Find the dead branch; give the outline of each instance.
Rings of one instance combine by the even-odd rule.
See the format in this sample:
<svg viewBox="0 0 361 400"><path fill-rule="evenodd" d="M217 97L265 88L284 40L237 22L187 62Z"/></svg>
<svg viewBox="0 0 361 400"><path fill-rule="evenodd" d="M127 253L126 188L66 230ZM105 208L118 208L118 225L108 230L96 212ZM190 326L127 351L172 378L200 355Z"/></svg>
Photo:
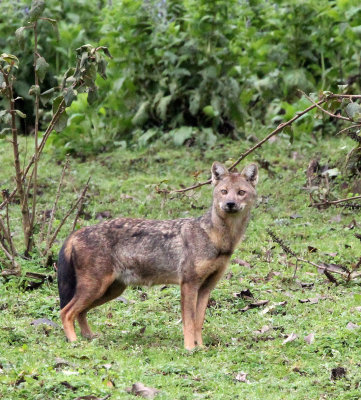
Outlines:
<svg viewBox="0 0 361 400"><path fill-rule="evenodd" d="M320 110L324 113L330 116L330 117L339 119L351 122L353 122L353 120L347 117L345 117L341 115L334 114L328 111L323 108L318 104L317 104L307 95L301 90L299 89L298 91L305 97Z"/></svg>
<svg viewBox="0 0 361 400"><path fill-rule="evenodd" d="M345 267L341 266L337 266L338 268L333 267L330 265L322 263L317 264L311 261L305 259L299 256L286 245L283 240L279 238L276 234L269 229L266 229L267 232L271 237L273 241L280 245L280 246L285 252L293 257L299 262L305 263L313 266L321 270L323 270L328 279L332 281L333 276L330 279L331 272L339 274L343 276L347 281L353 278L352 273ZM329 274L326 274L326 270L327 272Z"/></svg>
<svg viewBox="0 0 361 400"><path fill-rule="evenodd" d="M43 251L43 256L46 257L58 234L60 230L68 218L80 203L84 197L89 187L90 177L89 178L81 194L74 204L71 207L65 216L64 216L59 225L53 234L48 243L44 252Z"/></svg>
<svg viewBox="0 0 361 400"><path fill-rule="evenodd" d="M351 201L359 199L361 199L361 195L360 195L352 197L331 201L326 200L325 202L311 204L311 206L318 207L323 206L327 207L333 205L339 204L339 203Z"/></svg>
<svg viewBox="0 0 361 400"><path fill-rule="evenodd" d="M46 238L46 246L48 247L54 219L57 206L60 195L61 189L66 171L69 165L69 157L67 157L62 172L59 182L52 210L51 209L50 219L48 224L48 228Z"/></svg>
<svg viewBox="0 0 361 400"><path fill-rule="evenodd" d="M29 231L29 236L27 240L26 239L27 244L25 254L29 254L32 248L34 240L33 240L35 217L36 213L37 195L38 178L37 174L38 170L38 163L39 159L38 152L38 141L39 119L39 113L40 93L36 91L35 98L35 103L34 108L35 114L34 137L34 166L32 171L33 181L33 187L32 208ZM40 57L38 53L38 42L37 21L35 21L33 26L34 38L34 80L35 86L39 86L39 80L36 69L36 63L38 58Z"/></svg>

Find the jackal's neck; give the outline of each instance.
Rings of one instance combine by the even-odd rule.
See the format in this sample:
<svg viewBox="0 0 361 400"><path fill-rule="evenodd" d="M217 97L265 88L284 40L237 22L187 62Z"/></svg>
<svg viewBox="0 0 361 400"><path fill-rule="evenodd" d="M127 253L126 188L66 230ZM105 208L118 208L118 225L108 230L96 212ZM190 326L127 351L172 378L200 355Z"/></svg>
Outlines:
<svg viewBox="0 0 361 400"><path fill-rule="evenodd" d="M246 210L236 215L232 214L221 217L213 206L202 218L209 236L214 245L222 251L232 253L237 245L243 237L250 217L250 209Z"/></svg>

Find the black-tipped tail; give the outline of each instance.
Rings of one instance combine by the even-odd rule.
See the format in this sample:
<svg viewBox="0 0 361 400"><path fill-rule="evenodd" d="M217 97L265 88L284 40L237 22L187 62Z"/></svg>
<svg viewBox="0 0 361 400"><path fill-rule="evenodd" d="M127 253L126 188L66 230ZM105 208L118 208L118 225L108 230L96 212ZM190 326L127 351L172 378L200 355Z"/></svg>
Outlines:
<svg viewBox="0 0 361 400"><path fill-rule="evenodd" d="M59 294L60 300L60 309L64 308L70 301L73 297L75 293L76 285L76 278L72 255L70 251L69 257L66 256L65 251L68 242L65 242L59 253L58 261L57 265L58 285Z"/></svg>

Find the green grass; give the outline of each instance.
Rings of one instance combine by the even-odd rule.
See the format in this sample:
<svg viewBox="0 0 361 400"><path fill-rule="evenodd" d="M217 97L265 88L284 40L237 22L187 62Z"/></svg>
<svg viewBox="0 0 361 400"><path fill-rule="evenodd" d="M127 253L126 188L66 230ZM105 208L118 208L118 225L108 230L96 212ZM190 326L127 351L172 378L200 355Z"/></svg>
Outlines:
<svg viewBox="0 0 361 400"><path fill-rule="evenodd" d="M312 267L302 266L293 280L294 260L285 256L280 248L272 242L265 230L270 227L299 254L314 261L353 264L360 257L361 247L349 225L353 219L360 222L360 213L336 208L319 211L309 206L309 196L305 189L307 163L318 155L321 164L341 167L341 163L353 143L346 139L323 139L313 143L298 142L291 145L283 137L252 154L247 161L269 161L271 172L261 169L258 191L260 198L247 231L246 239L233 256L249 262L250 268L232 263L227 274L212 293L204 327L205 348L189 353L183 350L179 287L128 288L123 295L129 302L113 301L89 313L90 324L100 336L92 341L81 339L75 344L68 344L61 329L44 325L34 326L30 323L37 318L47 318L60 325L56 282L48 283L33 291L20 290L18 279L0 282L0 399L72 399L87 395L102 397L110 394L112 399L135 398L124 390L136 382L160 389L159 399L360 399L360 329L350 330L345 326L350 322L361 326L360 280L335 286ZM212 149L174 148L158 143L145 150L116 150L83 162L73 161L71 171L67 176L57 216L57 223L88 177L92 177L85 210L90 219L80 218L78 226L93 224L98 212L110 210L113 217L122 216L157 218L174 218L199 215L211 203L211 187L204 187L189 197L165 197L156 193L155 188L159 183L175 188L193 183L193 172L201 171L199 180L208 179L211 162L231 160L252 144L245 142L232 142L223 140ZM39 209L50 209L61 168L48 149L40 166L41 191ZM10 176L11 153L7 144L0 141L0 183L2 188L14 186ZM233 295L248 288L256 300L269 300L268 307L283 301L288 302L262 314L265 307L241 311L251 301ZM338 197L347 196L351 189L341 178L331 183L332 190ZM339 366L346 368L346 377L334 381L330 378L332 369ZM21 262L25 270L45 272L36 260ZM12 219L12 229L16 237L20 237L21 227L19 215L15 213ZM58 251L71 226L70 221L63 229L53 251ZM299 303L300 299L312 298L323 295L317 304ZM243 370L250 383L237 382L236 375ZM315 341L308 345L303 338L310 333L315 333ZM299 335L295 341L282 344L291 332ZM272 328L263 334L256 333L266 324ZM308 253L308 245L316 248L318 252ZM309 288L301 287L304 282L315 284ZM331 221L336 215L340 215L340 221ZM267 278L271 270L276 274Z"/></svg>

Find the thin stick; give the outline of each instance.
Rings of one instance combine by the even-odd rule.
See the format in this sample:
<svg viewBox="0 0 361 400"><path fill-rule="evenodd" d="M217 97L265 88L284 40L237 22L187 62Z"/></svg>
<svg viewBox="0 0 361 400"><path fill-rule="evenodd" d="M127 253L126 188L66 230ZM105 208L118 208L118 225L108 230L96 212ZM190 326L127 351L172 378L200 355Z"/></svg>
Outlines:
<svg viewBox="0 0 361 400"><path fill-rule="evenodd" d="M59 225L53 234L43 254L44 258L48 253L58 234L60 230L70 215L75 209L78 206L82 199L85 195L89 187L89 184L90 178L89 178L80 196L77 200L72 206L67 213L63 218Z"/></svg>
<svg viewBox="0 0 361 400"><path fill-rule="evenodd" d="M334 118L335 118L351 122L353 122L353 120L349 118L345 117L341 115L337 115L330 112L326 110L319 105L315 103L312 99L301 90L297 90L301 93L313 104L320 110L324 113Z"/></svg>
<svg viewBox="0 0 361 400"><path fill-rule="evenodd" d="M34 144L34 167L32 172L33 180L33 188L32 209L31 220L30 218L29 236L27 240L27 244L26 253L30 253L33 243L33 238L35 217L36 211L37 193L38 179L37 175L38 169L38 163L39 159L38 154L38 140L39 118L39 108L40 96L37 90L36 92L34 110L35 108ZM39 87L39 81L36 70L36 62L39 56L38 51L38 41L37 24L36 20L33 27L34 37L34 81L35 85Z"/></svg>
<svg viewBox="0 0 361 400"><path fill-rule="evenodd" d="M239 163L251 153L261 146L271 138L283 130L287 126L291 125L295 121L319 105L325 103L328 99L323 99L310 106L304 110L300 112L296 113L296 115L288 121L281 124L267 136L245 152L241 154L241 156L231 165L229 169L230 171L236 167ZM194 185L186 188L176 190L170 192L172 193L182 193L190 190L195 189L204 185L211 183L211 179Z"/></svg>
<svg viewBox="0 0 361 400"><path fill-rule="evenodd" d="M343 129L337 133L337 135L349 130L356 128L361 128L361 124L355 124L357 125L352 125Z"/></svg>
<svg viewBox="0 0 361 400"><path fill-rule="evenodd" d="M14 159L15 178L16 184L16 189L19 194L21 206L22 220L24 235L25 239L28 237L30 224L30 216L27 198L25 194L23 183L23 177L21 169L20 160L17 129L16 124L16 120L15 101L13 93L13 86L11 80L9 78L9 74L5 73L3 69L1 69L2 74L4 78L5 83L8 93L8 97L10 105L11 123L12 139L12 143ZM9 200L5 200L6 204L7 204Z"/></svg>
<svg viewBox="0 0 361 400"><path fill-rule="evenodd" d="M312 206L320 206L327 205L338 204L342 202L346 202L354 200L361 199L361 195L360 195L352 197L341 199L333 201L324 201L326 202L312 204Z"/></svg>
<svg viewBox="0 0 361 400"><path fill-rule="evenodd" d="M80 213L81 212L85 197L86 196L82 196L78 208L76 215L74 219L72 229L72 233L75 230L76 224L79 217ZM89 179L88 182L89 184Z"/></svg>
<svg viewBox="0 0 361 400"><path fill-rule="evenodd" d="M55 199L52 210L50 216L46 238L47 248L49 243L49 242L55 214L57 207L58 201L60 197L60 193L66 171L69 165L69 158L68 156L64 165L58 186Z"/></svg>

